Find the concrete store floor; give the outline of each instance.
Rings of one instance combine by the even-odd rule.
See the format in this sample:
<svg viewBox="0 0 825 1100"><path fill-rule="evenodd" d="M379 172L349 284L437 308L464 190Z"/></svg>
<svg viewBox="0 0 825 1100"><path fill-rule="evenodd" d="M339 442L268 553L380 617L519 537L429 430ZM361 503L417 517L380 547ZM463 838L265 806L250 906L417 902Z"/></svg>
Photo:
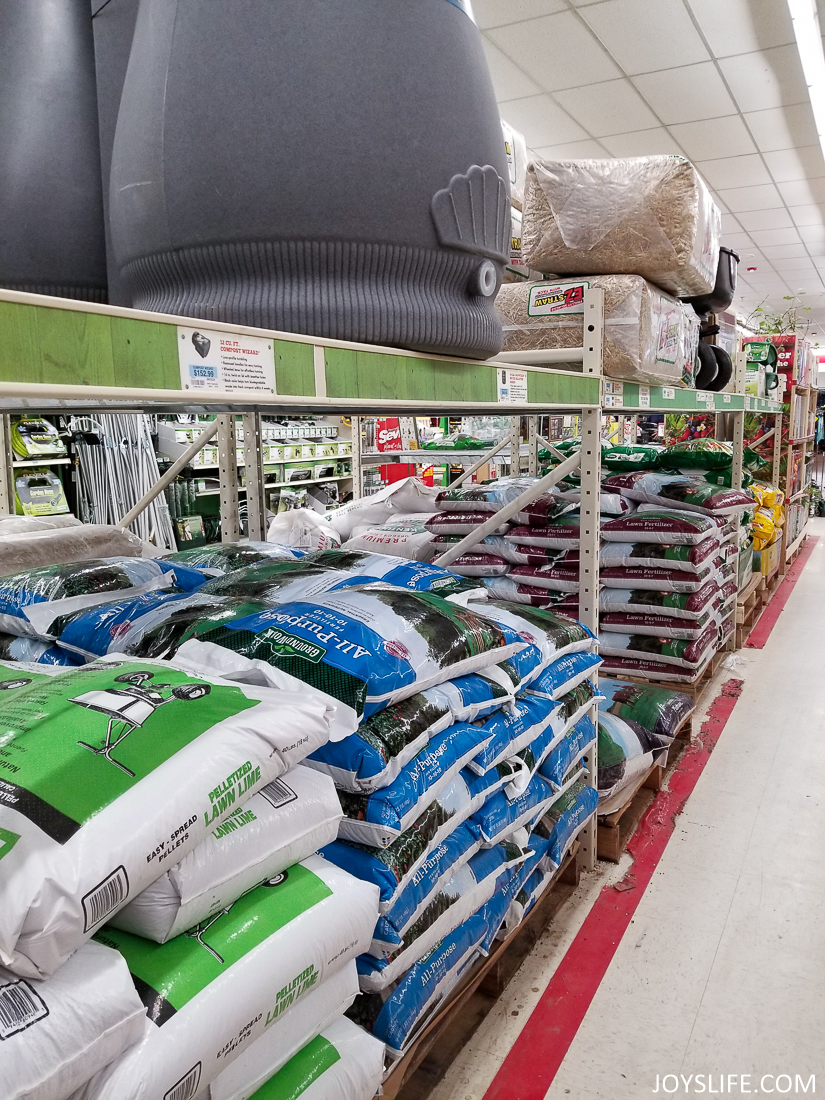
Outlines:
<svg viewBox="0 0 825 1100"><path fill-rule="evenodd" d="M683 813L646 892L546 1097L550 1100L633 1100L652 1095L701 1096L700 1082L661 1088L665 1074L704 1075L705 1094L720 1088L719 1074L738 1076L723 1089L726 1095L771 1094L814 1095L808 1078L815 1073L819 1092L825 1091L825 629L825 519L817 519L808 530L819 539L763 650L744 649L719 679L743 678L744 689ZM432 1100L480 1100L571 943L593 900L606 882L620 878L631 864L627 855L619 868L604 864L587 877L537 945L497 1005L432 1095Z"/></svg>

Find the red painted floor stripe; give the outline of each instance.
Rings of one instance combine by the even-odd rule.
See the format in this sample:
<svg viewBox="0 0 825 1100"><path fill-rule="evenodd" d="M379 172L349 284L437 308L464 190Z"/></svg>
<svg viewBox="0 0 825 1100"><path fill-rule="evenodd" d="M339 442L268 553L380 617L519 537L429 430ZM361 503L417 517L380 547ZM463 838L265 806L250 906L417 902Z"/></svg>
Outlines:
<svg viewBox="0 0 825 1100"><path fill-rule="evenodd" d="M730 679L722 687L720 695L714 700L698 735L669 777L668 789L660 791L646 813L628 848L634 859L633 867L621 882L602 891L538 1003L486 1093L484 1100L543 1100L571 1044L675 828L676 820L703 771L741 692L743 681Z"/></svg>
<svg viewBox="0 0 825 1100"><path fill-rule="evenodd" d="M818 540L818 536L809 536L804 546L783 580L745 643L747 648L763 648L788 600Z"/></svg>

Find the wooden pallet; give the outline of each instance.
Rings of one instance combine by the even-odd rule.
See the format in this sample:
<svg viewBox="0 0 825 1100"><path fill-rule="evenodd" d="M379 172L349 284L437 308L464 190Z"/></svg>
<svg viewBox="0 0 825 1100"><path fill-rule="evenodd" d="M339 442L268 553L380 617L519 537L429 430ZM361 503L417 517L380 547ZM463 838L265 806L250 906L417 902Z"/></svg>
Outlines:
<svg viewBox="0 0 825 1100"><path fill-rule="evenodd" d="M496 942L487 959L479 961L436 1014L402 1059L398 1061L384 1081L383 1100L425 1100L441 1080L461 1050L479 1027L558 911L578 886L581 867L580 844L575 842L559 870L527 917L505 940Z"/></svg>
<svg viewBox="0 0 825 1100"><path fill-rule="evenodd" d="M654 765L628 788L623 806L609 814L599 816L597 820L597 858L617 864L655 795L662 787L666 775L673 769L692 738L692 713L679 726L664 763Z"/></svg>
<svg viewBox="0 0 825 1100"><path fill-rule="evenodd" d="M803 532L792 546L789 552L786 553L784 564L786 572L795 561L804 547L808 536L806 531Z"/></svg>

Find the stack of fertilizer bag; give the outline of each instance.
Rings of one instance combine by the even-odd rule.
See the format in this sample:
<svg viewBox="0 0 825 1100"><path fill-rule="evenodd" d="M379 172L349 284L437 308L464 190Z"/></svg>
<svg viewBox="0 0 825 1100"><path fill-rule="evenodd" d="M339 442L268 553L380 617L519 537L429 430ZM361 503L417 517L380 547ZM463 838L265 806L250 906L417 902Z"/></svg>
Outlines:
<svg viewBox="0 0 825 1100"><path fill-rule="evenodd" d="M435 555L432 548L432 535L425 523L437 509L436 500L438 490L415 478L409 478L390 485L373 495L353 501L328 514L328 520L335 530L343 549L392 555L418 561L430 561Z"/></svg>
<svg viewBox="0 0 825 1100"><path fill-rule="evenodd" d="M716 284L721 216L700 176L687 160L672 155L606 160L533 161L527 168L522 219L522 254L525 267L545 273L543 281L503 284L496 301L504 323L504 351L582 347L584 340L584 299L587 289L603 289L605 297L604 350L603 370L607 378L667 386L693 386L700 320L692 306L679 301L708 294Z"/></svg>
<svg viewBox="0 0 825 1100"><path fill-rule="evenodd" d="M337 735L329 698L267 664L217 646L189 639L170 660L146 660L117 652L71 670L19 663L0 666L0 897L0 1078L4 1100L232 1100L283 1095L284 1082L312 1084L317 1100L369 1100L382 1076L383 1047L342 1017L358 992L355 958L369 947L378 913L378 891L316 854L337 835L341 811L332 780L301 763Z"/></svg>
<svg viewBox="0 0 825 1100"><path fill-rule="evenodd" d="M430 660L442 665L437 686L419 680L416 691L378 710L368 705L355 735L315 751L307 761L334 778L345 813L337 841L323 851L328 859L380 889L380 916L367 951L357 961L363 994L349 1015L386 1043L390 1061L403 1056L471 965L489 950L520 887L535 871L541 878L536 897L551 879L579 831L595 810L596 794L580 761L597 736L590 713L598 693L590 679L600 664L591 633L570 617L501 601L479 601L461 608L429 595L427 605L452 619L450 627L419 611L413 616L429 639ZM384 678L376 660L382 651L398 652L399 636L386 613L378 624L384 640L375 642L371 675ZM461 659L464 633L474 638L471 666ZM408 626L403 647L413 650Z"/></svg>
<svg viewBox="0 0 825 1100"><path fill-rule="evenodd" d="M636 512L602 524L600 562L600 652L604 660L604 671L616 675L631 674L657 680L691 683L700 677L733 628L738 579L740 514L754 506L750 492L730 489L731 446L708 438L678 443L645 461L641 447L637 470L605 476L601 487L637 503Z"/></svg>
<svg viewBox="0 0 825 1100"><path fill-rule="evenodd" d="M666 764L669 746L696 707L692 696L671 689L636 684L614 679L604 679L599 686L598 739L598 812L603 815L610 814L625 804L631 791L653 766Z"/></svg>

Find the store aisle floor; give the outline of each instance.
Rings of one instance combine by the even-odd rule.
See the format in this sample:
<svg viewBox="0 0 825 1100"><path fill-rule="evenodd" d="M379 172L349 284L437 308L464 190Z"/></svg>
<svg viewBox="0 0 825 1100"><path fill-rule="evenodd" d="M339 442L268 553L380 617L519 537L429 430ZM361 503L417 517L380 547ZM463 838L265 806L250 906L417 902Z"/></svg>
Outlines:
<svg viewBox="0 0 825 1100"><path fill-rule="evenodd" d="M825 999L821 987L825 963L825 668L825 520L813 520L808 531L819 539L763 650L742 649L736 666L720 678L742 678L745 685L633 918L547 1095L550 1100L633 1100L650 1095L684 1097L724 1091L724 1095L775 1094L812 1095L811 1073L825 1090ZM621 866L586 877L579 889L433 1095L433 1100L481 1100L579 928L590 902L608 880L618 878L631 864L628 856ZM705 1075L685 1085L670 1075ZM735 1075L720 1089L719 1075ZM518 1081L512 1080L512 1098L518 1100Z"/></svg>

